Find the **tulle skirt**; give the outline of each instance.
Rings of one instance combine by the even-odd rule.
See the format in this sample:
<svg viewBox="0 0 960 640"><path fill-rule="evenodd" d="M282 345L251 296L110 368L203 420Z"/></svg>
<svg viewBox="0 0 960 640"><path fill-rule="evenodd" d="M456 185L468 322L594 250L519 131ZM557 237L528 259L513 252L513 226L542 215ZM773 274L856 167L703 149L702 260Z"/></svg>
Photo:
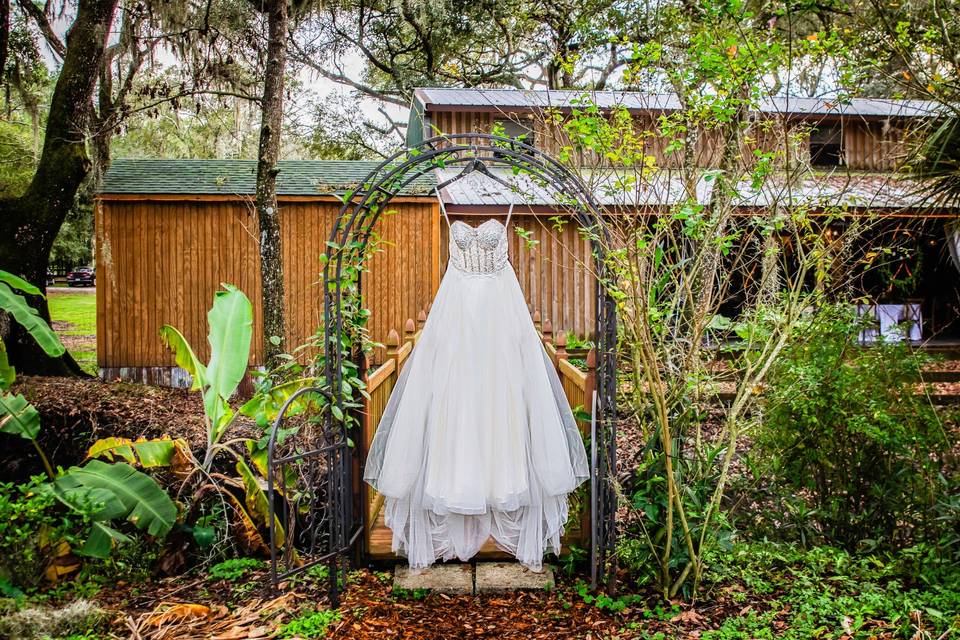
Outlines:
<svg viewBox="0 0 960 640"><path fill-rule="evenodd" d="M449 265L419 340L398 379L371 446L363 478L384 496L385 524L391 529L393 552L406 557L412 569L426 568L439 559L471 559L489 537L531 570L540 570L545 552L560 552L560 540L568 515L567 496L590 475L583 443L555 370L540 341L513 270L509 265L494 274L472 274Z"/></svg>

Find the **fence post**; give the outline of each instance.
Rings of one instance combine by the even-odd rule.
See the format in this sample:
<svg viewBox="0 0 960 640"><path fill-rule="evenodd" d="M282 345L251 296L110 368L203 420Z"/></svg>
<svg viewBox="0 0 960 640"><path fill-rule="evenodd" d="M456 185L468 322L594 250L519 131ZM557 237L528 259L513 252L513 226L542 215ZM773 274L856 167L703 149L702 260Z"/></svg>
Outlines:
<svg viewBox="0 0 960 640"><path fill-rule="evenodd" d="M559 361L568 359L568 354L566 349L567 343L567 339L566 332L560 331L555 340L557 363L559 367Z"/></svg>
<svg viewBox="0 0 960 640"><path fill-rule="evenodd" d="M549 318L544 320L542 324L543 328L543 339L545 344L553 344L553 331L552 322Z"/></svg>
<svg viewBox="0 0 960 640"><path fill-rule="evenodd" d="M415 339L416 330L417 330L415 321L411 318L408 318L405 323L404 328L404 342L409 342L413 343Z"/></svg>
<svg viewBox="0 0 960 640"><path fill-rule="evenodd" d="M538 333L542 333L542 328L541 315L539 309L538 311L534 311L533 316L533 321Z"/></svg>
<svg viewBox="0 0 960 640"><path fill-rule="evenodd" d="M397 360L397 353L400 343L400 337L398 333L395 329L391 329L388 334L386 340L386 356L388 360L391 359ZM399 362L395 362L395 365L399 366Z"/></svg>
<svg viewBox="0 0 960 640"><path fill-rule="evenodd" d="M596 348L591 348L588 353L586 358L587 374L584 391L584 396L588 406L592 401L593 393L596 388L596 375L597 355Z"/></svg>
<svg viewBox="0 0 960 640"><path fill-rule="evenodd" d="M418 329L422 329L423 328L427 318L427 313L425 310L421 309L418 313L417 317L417 321Z"/></svg>

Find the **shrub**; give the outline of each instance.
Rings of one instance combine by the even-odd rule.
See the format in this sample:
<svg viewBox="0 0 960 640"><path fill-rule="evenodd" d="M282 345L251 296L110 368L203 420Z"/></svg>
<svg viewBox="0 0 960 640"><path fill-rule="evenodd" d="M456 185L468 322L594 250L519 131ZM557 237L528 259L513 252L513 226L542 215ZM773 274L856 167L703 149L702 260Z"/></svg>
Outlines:
<svg viewBox="0 0 960 640"><path fill-rule="evenodd" d="M753 638L782 638L788 640L804 640L817 637L842 637L858 640L874 638L949 638L960 626L960 572L956 566L944 567L936 582L929 584L915 574L913 564L902 562L902 553L882 555L874 554L852 555L839 548L819 547L807 550L791 544L749 543L736 545L730 552L711 553L707 559L712 566L710 576L715 586L733 594L740 594L743 602L762 595L763 605L745 606L741 613L722 621L717 629L703 632L704 640L747 640Z"/></svg>
<svg viewBox="0 0 960 640"><path fill-rule="evenodd" d="M62 540L69 545L76 542L76 532L85 530L85 516L64 507L50 491L44 491L44 476L36 476L24 484L0 483L0 578L5 578L13 585L28 589L36 588L44 578L44 574L58 556L62 556L65 549L59 544Z"/></svg>
<svg viewBox="0 0 960 640"><path fill-rule="evenodd" d="M814 509L803 513L804 518L815 518L819 534L828 542L852 548L859 544L908 544L917 539L933 539L938 529L935 509L944 483L937 480L949 449L946 434L935 407L917 389L920 371L927 359L906 345L883 343L866 348L856 342L861 327L848 308L838 306L817 315L795 343L790 344L770 375L765 418L756 442L763 468L784 496L791 495L807 500Z"/></svg>

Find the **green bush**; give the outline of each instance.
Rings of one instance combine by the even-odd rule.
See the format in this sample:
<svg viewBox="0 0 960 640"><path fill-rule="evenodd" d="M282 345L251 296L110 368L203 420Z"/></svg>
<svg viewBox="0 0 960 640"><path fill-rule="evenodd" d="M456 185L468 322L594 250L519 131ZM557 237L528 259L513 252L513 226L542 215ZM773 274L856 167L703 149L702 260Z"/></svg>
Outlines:
<svg viewBox="0 0 960 640"><path fill-rule="evenodd" d="M32 589L40 585L46 569L63 550L58 542L63 541L71 545L77 542L76 533L86 529L88 517L66 507L49 491L44 490L44 476L36 476L24 484L0 483L0 577L21 588Z"/></svg>
<svg viewBox="0 0 960 640"><path fill-rule="evenodd" d="M851 549L859 545L873 547L882 543L903 546L922 540L935 540L944 527L937 517L937 505L949 483L940 478L950 443L938 412L917 388L920 371L928 359L905 344L879 344L865 348L857 343L860 326L849 308L838 306L816 315L799 339L789 346L770 376L765 415L755 443L762 474L772 479L783 500L783 518L772 524L783 531L801 531L804 538L818 534L824 541Z"/></svg>
<svg viewBox="0 0 960 640"><path fill-rule="evenodd" d="M903 553L882 555L874 554L852 555L839 548L821 547L805 550L795 545L767 543L737 544L732 551L711 553L707 560L713 566L710 575L714 586L741 598L742 603L761 596L763 606L746 606L741 614L724 620L717 629L703 632L704 640L745 640L773 638L792 640L844 637L854 640L867 640L871 638L953 638L960 629L960 567L944 567L933 582L917 575L911 562L903 562Z"/></svg>

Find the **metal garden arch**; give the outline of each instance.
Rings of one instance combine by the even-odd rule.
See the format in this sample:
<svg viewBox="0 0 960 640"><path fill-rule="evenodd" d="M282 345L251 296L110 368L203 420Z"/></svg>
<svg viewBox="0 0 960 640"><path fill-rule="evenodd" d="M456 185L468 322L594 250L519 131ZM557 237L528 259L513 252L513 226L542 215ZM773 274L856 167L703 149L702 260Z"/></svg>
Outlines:
<svg viewBox="0 0 960 640"><path fill-rule="evenodd" d="M613 486L616 460L616 367L616 316L614 300L603 284L607 277L605 253L609 238L598 202L583 182L556 159L524 142L491 134L472 133L435 136L390 157L373 169L355 192L348 194L331 230L323 260L324 322L323 386L300 390L286 401L271 431L267 464L272 583L276 587L281 580L325 562L331 601L335 607L339 599L341 569L344 577L347 564L340 559L352 555L357 561L361 554L355 544L362 531L362 519L358 518L356 462L349 430L349 366L358 360L347 334L349 296L359 296L361 283L353 266L360 262L386 204L419 178L438 168L461 168L458 174L433 188L436 193L449 184L473 172L479 172L509 188L513 187L490 171L489 167L507 167L528 177L554 194L561 208L569 213L591 241L595 274L597 363L591 446L591 570L593 583L611 585L615 576L610 569L615 542L616 494ZM296 400L305 393L322 397L317 435L308 443L300 432L284 439L283 424ZM297 559L298 550L308 557L307 563ZM277 501L283 496L285 506L278 512Z"/></svg>

